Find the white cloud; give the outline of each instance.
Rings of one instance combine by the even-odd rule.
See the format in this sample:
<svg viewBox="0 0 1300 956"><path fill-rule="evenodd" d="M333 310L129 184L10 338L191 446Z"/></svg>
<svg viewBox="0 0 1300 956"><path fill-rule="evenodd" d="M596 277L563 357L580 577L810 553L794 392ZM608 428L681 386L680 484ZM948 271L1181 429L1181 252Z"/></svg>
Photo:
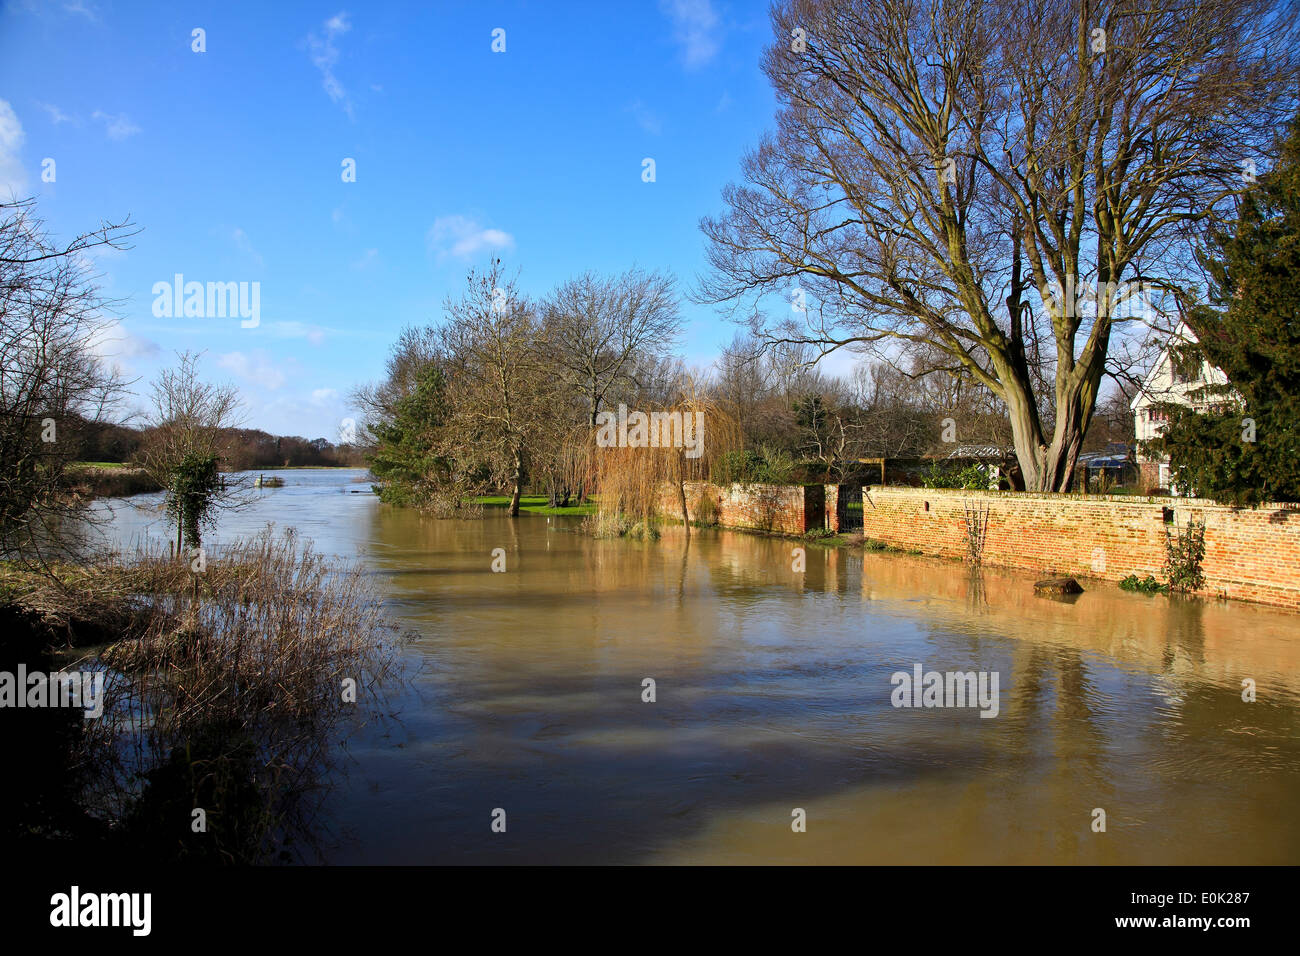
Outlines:
<svg viewBox="0 0 1300 956"><path fill-rule="evenodd" d="M11 193L16 197L24 196L27 185L27 174L22 165L18 154L25 140L25 134L19 119L9 103L0 99L0 198L8 198Z"/></svg>
<svg viewBox="0 0 1300 956"><path fill-rule="evenodd" d="M97 330L90 340L91 352L108 366L124 377L133 377L136 373L130 359L149 359L160 353L160 347L153 341L136 335L130 332L119 322L115 321L104 326Z"/></svg>
<svg viewBox="0 0 1300 956"><path fill-rule="evenodd" d="M306 339L310 344L317 346L322 345L327 329L297 321L278 321L267 324L266 329L278 338L287 339Z"/></svg>
<svg viewBox="0 0 1300 956"><path fill-rule="evenodd" d="M37 104L50 115L51 121L55 126L65 122L72 122L74 118L64 112L56 105L44 103Z"/></svg>
<svg viewBox="0 0 1300 956"><path fill-rule="evenodd" d="M218 356L217 364L241 379L261 386L269 390L281 389L285 382L285 374L268 357L265 352L258 350L250 355L237 351Z"/></svg>
<svg viewBox="0 0 1300 956"><path fill-rule="evenodd" d="M70 13L81 15L93 22L98 20L98 15L93 5L88 5L79 0L73 0L64 4L64 10Z"/></svg>
<svg viewBox="0 0 1300 956"><path fill-rule="evenodd" d="M314 32L309 34L306 41L311 62L321 72L323 88L332 101L342 107L347 115L351 118L353 114L351 101L346 91L334 73L340 54L336 41L350 30L351 26L346 12L341 11L324 22L324 37L319 36Z"/></svg>
<svg viewBox="0 0 1300 956"><path fill-rule="evenodd" d="M312 391L311 396L312 402L316 404L327 404L337 399L339 394L336 389L328 388L319 388Z"/></svg>
<svg viewBox="0 0 1300 956"><path fill-rule="evenodd" d="M689 69L701 67L713 58L719 50L720 21L712 6L710 0L661 0L660 8L672 20L674 40L680 45L684 66Z"/></svg>
<svg viewBox="0 0 1300 956"><path fill-rule="evenodd" d="M92 118L105 124L107 134L110 139L119 141L140 132L141 128L132 122L125 113L117 114L110 114L96 110Z"/></svg>
<svg viewBox="0 0 1300 956"><path fill-rule="evenodd" d="M478 222L461 215L453 215L436 218L426 237L430 248L436 250L440 257L450 256L458 258L469 258L488 250L514 248L514 239L510 234L498 229L482 227Z"/></svg>
<svg viewBox="0 0 1300 956"><path fill-rule="evenodd" d="M92 351L99 357L105 359L124 359L150 357L159 353L160 349L157 343L131 333L119 322L113 322L97 330L90 340Z"/></svg>

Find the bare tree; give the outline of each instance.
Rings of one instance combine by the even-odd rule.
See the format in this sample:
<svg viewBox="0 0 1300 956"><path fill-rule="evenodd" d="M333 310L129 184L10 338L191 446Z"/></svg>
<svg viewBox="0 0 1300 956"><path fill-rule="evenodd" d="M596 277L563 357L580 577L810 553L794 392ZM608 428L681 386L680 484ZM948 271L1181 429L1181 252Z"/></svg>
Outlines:
<svg viewBox="0 0 1300 956"><path fill-rule="evenodd" d="M661 353L671 346L682 328L675 282L670 275L633 269L615 276L603 277L589 272L561 284L542 306L546 341L552 349L549 357L586 399L589 426L595 428L596 417L611 389L630 375L637 363L638 352Z"/></svg>
<svg viewBox="0 0 1300 956"><path fill-rule="evenodd" d="M543 351L536 347L540 329L534 306L518 292L516 281L504 277L500 260L494 260L486 273L469 272L466 292L458 299L447 299L445 320L438 330L441 351L446 357L452 409L452 426L448 430L460 447L456 454L463 466L484 469L494 483L511 487L510 515L517 515L532 450L539 440L539 432L554 408L556 379Z"/></svg>
<svg viewBox="0 0 1300 956"><path fill-rule="evenodd" d="M697 294L702 300L734 304L800 287L814 300L798 333L765 327L769 340L807 342L824 354L840 348L884 348L900 342L931 345L1005 403L1027 488L1065 491L1097 400L1111 342L1135 316L1131 279L1177 302L1192 296L1189 261L1200 227L1227 214L1247 183L1242 164L1267 162L1274 152L1273 131L1295 108L1298 55L1295 8L1282 0L1211 0L1178 4L1119 0L786 0L772 10L775 41L762 62L781 102L777 130L743 161L745 184L726 189L727 214L703 220L712 270Z"/></svg>
<svg viewBox="0 0 1300 956"><path fill-rule="evenodd" d="M13 555L43 544L59 549L69 544L67 519L79 506L65 488L65 467L78 456L80 432L87 426L115 419L126 384L95 353L106 337L109 304L100 295L86 254L96 247L126 248L131 223L105 224L61 247L53 243L35 214L33 200L0 203L0 554Z"/></svg>
<svg viewBox="0 0 1300 956"><path fill-rule="evenodd" d="M213 521L217 510L239 505L243 489L239 481L218 476L219 465L228 458L236 430L242 423L242 404L234 385L215 385L201 381L198 370L200 354L190 351L179 353L176 367L162 370L152 386L153 408L146 419L150 428L141 454L146 471L167 491L169 511L177 521L176 549L179 557L182 544L198 548L203 524Z"/></svg>

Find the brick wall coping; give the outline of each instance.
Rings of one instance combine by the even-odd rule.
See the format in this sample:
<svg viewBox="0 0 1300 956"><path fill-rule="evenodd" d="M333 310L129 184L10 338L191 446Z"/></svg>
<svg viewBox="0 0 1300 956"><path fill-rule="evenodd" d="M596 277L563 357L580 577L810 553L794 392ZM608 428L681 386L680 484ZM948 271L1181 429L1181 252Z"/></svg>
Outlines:
<svg viewBox="0 0 1300 956"><path fill-rule="evenodd" d="M1253 507L1219 503L1211 499L1192 498L1169 496L1105 495L1077 493L1055 493L927 488L876 484L867 486L863 490L869 494L881 493L914 497L936 498L943 497L972 498L987 498L992 500L1060 502L1067 501L1126 504L1159 504L1167 507L1220 508L1235 511L1300 511L1300 502L1278 502L1262 503Z"/></svg>

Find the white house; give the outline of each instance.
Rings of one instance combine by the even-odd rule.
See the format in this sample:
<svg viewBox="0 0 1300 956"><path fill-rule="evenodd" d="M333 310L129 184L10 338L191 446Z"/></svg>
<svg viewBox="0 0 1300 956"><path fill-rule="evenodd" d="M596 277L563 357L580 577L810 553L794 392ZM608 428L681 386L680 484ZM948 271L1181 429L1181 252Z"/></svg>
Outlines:
<svg viewBox="0 0 1300 956"><path fill-rule="evenodd" d="M1157 486L1178 493L1172 486L1168 458L1153 458L1142 453L1140 443L1153 439L1163 432L1168 416L1155 406L1166 403L1177 404L1192 408L1201 413L1221 412L1235 403L1234 396L1208 390L1210 386L1225 386L1229 381L1222 371L1204 361L1186 360L1178 354L1178 345L1194 344L1197 340L1191 329L1180 322L1171 339L1148 374L1131 404L1135 417L1135 436L1139 444L1138 459L1143 489Z"/></svg>

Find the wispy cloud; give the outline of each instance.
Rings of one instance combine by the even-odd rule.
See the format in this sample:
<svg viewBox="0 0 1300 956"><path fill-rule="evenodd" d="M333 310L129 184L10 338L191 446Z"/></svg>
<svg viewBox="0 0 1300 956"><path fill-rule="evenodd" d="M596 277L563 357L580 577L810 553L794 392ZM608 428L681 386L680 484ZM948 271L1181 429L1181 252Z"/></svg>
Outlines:
<svg viewBox="0 0 1300 956"><path fill-rule="evenodd" d="M129 358L150 357L160 353L160 348L157 343L129 332L120 321L115 321L98 329L90 339L90 344L93 351L102 358Z"/></svg>
<svg viewBox="0 0 1300 956"><path fill-rule="evenodd" d="M133 122L125 113L111 114L98 110L93 113L93 119L104 124L109 138L116 141L120 141L140 132L141 128Z"/></svg>
<svg viewBox="0 0 1300 956"><path fill-rule="evenodd" d="M81 1L83 0L71 0L63 5L63 8L66 12L82 16L93 22L98 20L98 14L93 4L88 4Z"/></svg>
<svg viewBox="0 0 1300 956"><path fill-rule="evenodd" d="M321 72L323 88L332 101L341 106L350 119L353 115L352 103L345 89L334 73L340 54L336 41L352 28L346 11L341 11L324 22L322 37L314 32L307 36L307 45L311 62Z"/></svg>
<svg viewBox="0 0 1300 956"><path fill-rule="evenodd" d="M278 363L273 361L262 349L249 354L238 351L222 354L217 359L218 366L232 373L238 378L270 390L280 389L285 383L285 376Z"/></svg>
<svg viewBox="0 0 1300 956"><path fill-rule="evenodd" d="M124 375L134 374L135 370L131 360L136 359L151 359L162 351L156 342L131 333L118 320L98 329L89 341L92 352L111 368Z"/></svg>
<svg viewBox="0 0 1300 956"><path fill-rule="evenodd" d="M361 257L351 263L351 268L359 270L365 270L379 263L379 250L376 248L370 248L365 251Z"/></svg>
<svg viewBox="0 0 1300 956"><path fill-rule="evenodd" d="M489 250L514 248L514 237L499 229L483 227L476 221L461 215L438 217L428 231L427 240L430 248L438 253L439 257L469 258Z"/></svg>
<svg viewBox="0 0 1300 956"><path fill-rule="evenodd" d="M719 19L709 0L661 0L660 8L672 21L674 39L680 47L684 66L688 69L695 69L708 63L717 53L720 47L720 31Z"/></svg>
<svg viewBox="0 0 1300 956"><path fill-rule="evenodd" d="M326 332L334 330L327 330L321 327L297 321L280 321L269 323L266 327L266 331L277 338L286 339L305 339L314 346L318 346L324 343Z"/></svg>
<svg viewBox="0 0 1300 956"><path fill-rule="evenodd" d="M658 115L651 111L639 98L627 107L627 111L632 113L637 124L644 130L653 135L659 135L662 131L662 123Z"/></svg>
<svg viewBox="0 0 1300 956"><path fill-rule="evenodd" d="M72 122L75 118L63 112L57 105L43 103L38 103L38 105L49 114L52 123L56 125L66 122Z"/></svg>
<svg viewBox="0 0 1300 956"><path fill-rule="evenodd" d="M20 160L19 152L25 140L25 135L21 123L9 102L0 99L0 199L23 195L27 187L27 174Z"/></svg>

